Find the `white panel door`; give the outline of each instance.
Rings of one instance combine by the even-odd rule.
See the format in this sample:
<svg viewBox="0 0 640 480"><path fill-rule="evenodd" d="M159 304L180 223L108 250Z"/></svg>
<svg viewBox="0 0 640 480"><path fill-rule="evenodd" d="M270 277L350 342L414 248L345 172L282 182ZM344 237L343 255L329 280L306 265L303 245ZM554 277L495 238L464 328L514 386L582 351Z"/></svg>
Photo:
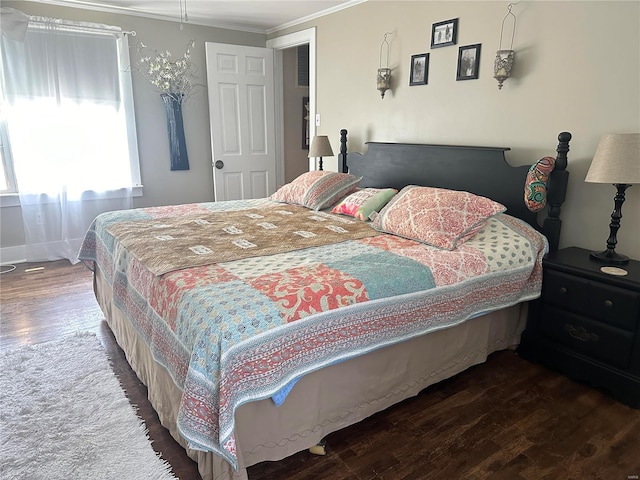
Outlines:
<svg viewBox="0 0 640 480"><path fill-rule="evenodd" d="M216 201L261 198L271 195L276 190L276 175L273 49L206 42L206 58L214 180L214 197Z"/></svg>

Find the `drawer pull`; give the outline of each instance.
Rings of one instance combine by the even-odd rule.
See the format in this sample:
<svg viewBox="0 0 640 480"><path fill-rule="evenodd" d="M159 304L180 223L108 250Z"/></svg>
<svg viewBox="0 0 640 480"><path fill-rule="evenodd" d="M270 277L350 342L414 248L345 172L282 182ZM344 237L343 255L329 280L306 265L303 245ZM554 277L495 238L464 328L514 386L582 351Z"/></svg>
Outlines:
<svg viewBox="0 0 640 480"><path fill-rule="evenodd" d="M569 324L565 324L564 329L571 336L581 341L585 342L592 341L597 342L599 338L596 334L588 332L585 328L581 326L577 328Z"/></svg>
<svg viewBox="0 0 640 480"><path fill-rule="evenodd" d="M561 295L567 294L568 291L566 287L560 287L559 291Z"/></svg>
<svg viewBox="0 0 640 480"><path fill-rule="evenodd" d="M604 306L608 308L614 307L612 306L614 305L613 301L609 300L605 300L604 302Z"/></svg>

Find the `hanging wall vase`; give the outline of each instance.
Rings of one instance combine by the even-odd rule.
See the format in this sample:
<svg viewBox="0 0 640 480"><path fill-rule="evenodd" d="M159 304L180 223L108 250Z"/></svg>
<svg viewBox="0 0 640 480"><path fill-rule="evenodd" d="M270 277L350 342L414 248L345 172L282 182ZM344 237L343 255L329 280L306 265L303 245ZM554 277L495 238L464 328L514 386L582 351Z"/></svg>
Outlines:
<svg viewBox="0 0 640 480"><path fill-rule="evenodd" d="M183 96L179 94L170 94L162 93L161 96L165 106L167 118L167 123L170 153L171 170L189 170L186 142L185 138L182 113L182 104Z"/></svg>

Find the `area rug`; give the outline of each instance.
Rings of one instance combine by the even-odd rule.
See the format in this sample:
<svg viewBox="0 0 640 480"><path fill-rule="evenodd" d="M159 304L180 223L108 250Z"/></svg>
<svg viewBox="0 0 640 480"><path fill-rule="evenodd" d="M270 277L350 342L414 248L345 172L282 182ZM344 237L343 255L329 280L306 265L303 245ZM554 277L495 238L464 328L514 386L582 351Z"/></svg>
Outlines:
<svg viewBox="0 0 640 480"><path fill-rule="evenodd" d="M47 480L68 479L124 479L175 480L169 465L154 452L142 421L135 414L110 366L106 353L95 335L87 332L58 341L20 348L0 354L0 477L4 480L12 479Z"/></svg>

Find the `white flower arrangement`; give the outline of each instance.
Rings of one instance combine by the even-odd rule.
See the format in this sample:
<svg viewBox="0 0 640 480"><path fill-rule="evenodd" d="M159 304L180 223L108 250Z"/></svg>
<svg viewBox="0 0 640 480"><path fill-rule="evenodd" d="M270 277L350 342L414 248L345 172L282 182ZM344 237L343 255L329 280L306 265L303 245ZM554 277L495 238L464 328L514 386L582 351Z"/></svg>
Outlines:
<svg viewBox="0 0 640 480"><path fill-rule="evenodd" d="M178 59L172 60L172 54L169 50L161 51L153 50L154 56L148 56L142 55L143 50L147 48L142 42L138 49L141 54L140 61L139 59L141 73L156 87L163 93L171 95L177 100L181 102L187 99L192 92L195 86L193 80L197 78L196 73L196 67L193 65L191 57L191 50L195 45L195 41L190 41L187 45L185 53Z"/></svg>

